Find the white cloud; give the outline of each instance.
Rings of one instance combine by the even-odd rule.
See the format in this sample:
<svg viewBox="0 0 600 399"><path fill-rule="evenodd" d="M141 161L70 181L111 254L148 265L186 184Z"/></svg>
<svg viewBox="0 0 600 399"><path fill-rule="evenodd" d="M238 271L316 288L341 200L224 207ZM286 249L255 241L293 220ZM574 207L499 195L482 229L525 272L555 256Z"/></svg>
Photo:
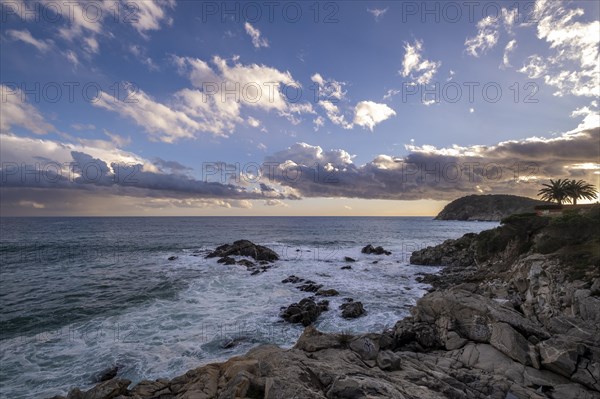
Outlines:
<svg viewBox="0 0 600 399"><path fill-rule="evenodd" d="M383 100L388 100L390 99L401 92L400 90L394 89L388 89L386 93L383 97Z"/></svg>
<svg viewBox="0 0 600 399"><path fill-rule="evenodd" d="M116 148L114 142L99 140L83 140L78 143L59 142L45 139L36 139L11 135L2 135L2 145L0 149L0 153L4 159L19 163L30 164L34 164L41 159L45 159L54 162L58 163L67 167L68 163L73 161L73 152L78 152L87 154L108 164L114 163L131 164L133 163L145 166L152 166L151 162L147 161L135 154Z"/></svg>
<svg viewBox="0 0 600 399"><path fill-rule="evenodd" d="M347 120L340 108L337 104L344 100L347 93L343 90L346 83L330 79L323 78L321 74L316 73L311 76L311 81L317 85L317 103L325 112L328 119L334 124L346 129L351 129L356 125L367 127L372 131L375 125L395 114L395 112L385 104L380 104L370 101L360 101L354 108L354 112L351 122ZM323 118L318 117L313 120L315 132L324 124Z"/></svg>
<svg viewBox="0 0 600 399"><path fill-rule="evenodd" d="M574 131L579 131L596 128L600 126L600 110L598 107L598 101L592 101L589 106L586 106L579 108L572 112L571 117L575 118L584 116L583 120Z"/></svg>
<svg viewBox="0 0 600 399"><path fill-rule="evenodd" d="M289 72L257 64L244 65L240 63L229 65L225 59L214 57L211 64L199 59L173 56L172 59L181 74L189 78L193 87L182 89L175 93L168 104L157 102L141 90L130 95L132 101L127 102L116 100L104 93L95 105L118 113L135 121L155 138L167 142L172 142L181 138L192 138L201 133L210 133L217 136L225 137L233 133L237 125L246 124L256 124L256 119L244 119L241 115L242 109L259 109L265 111L274 111L294 123L299 123L299 115L314 112L310 103L289 103L283 92L283 86L301 88Z"/></svg>
<svg viewBox="0 0 600 399"><path fill-rule="evenodd" d="M154 137L165 142L172 142L180 138L192 138L196 132L204 130L212 131L210 125L204 125L192 119L185 113L181 111L175 110L164 104L157 102L144 92L139 90L127 96L131 101L124 101L121 99L116 99L102 91L98 97L97 101L92 103L94 106L106 109L117 113L124 117L130 118L142 127ZM219 132L213 131L215 134Z"/></svg>
<svg viewBox="0 0 600 399"><path fill-rule="evenodd" d="M485 53L497 44L499 36L498 28L499 28L498 20L488 15L477 23L478 32L476 36L471 38L467 38L465 42L466 50L471 56L478 57Z"/></svg>
<svg viewBox="0 0 600 399"><path fill-rule="evenodd" d="M354 123L360 126L368 128L372 131L377 124L391 117L396 115L396 112L385 104L380 104L370 101L360 101L355 108Z"/></svg>
<svg viewBox="0 0 600 399"><path fill-rule="evenodd" d="M386 12L387 12L389 8L386 7L385 9L380 9L376 8L372 9L368 8L367 11L373 15L376 21L380 21L378 20L383 17Z"/></svg>
<svg viewBox="0 0 600 399"><path fill-rule="evenodd" d="M104 134L109 137L111 141L115 146L119 147L123 147L128 145L132 142L130 137L124 137L122 136L104 129Z"/></svg>
<svg viewBox="0 0 600 399"><path fill-rule="evenodd" d="M269 199L264 202L264 204L267 206L273 206L288 207L288 205L284 202L280 200L276 199Z"/></svg>
<svg viewBox="0 0 600 399"><path fill-rule="evenodd" d="M324 118L321 116L317 116L313 121L314 126L314 130L317 131L324 125Z"/></svg>
<svg viewBox="0 0 600 399"><path fill-rule="evenodd" d="M546 61L541 57L537 55L533 55L528 57L526 62L523 67L519 71L519 72L527 74L529 78L534 79L538 78L544 75L548 68Z"/></svg>
<svg viewBox="0 0 600 399"><path fill-rule="evenodd" d="M261 122L257 119L252 117L248 117L247 120L248 125L252 127L257 128L261 125Z"/></svg>
<svg viewBox="0 0 600 399"><path fill-rule="evenodd" d="M534 11L533 20L537 21L537 34L538 38L546 41L553 52L550 56L542 58L538 55L534 55L528 58L528 63L519 71L527 74L531 79L543 76L546 84L558 88L554 95L561 96L567 94L582 96L598 97L600 92L600 37L598 33L600 29L600 23L597 19L589 22L578 22L578 18L584 16L584 10L579 8L566 8L567 3L543 0L537 0Z"/></svg>
<svg viewBox="0 0 600 399"><path fill-rule="evenodd" d="M75 124L71 124L71 127L76 130L78 131L91 130L95 130L96 128L96 126L92 124L87 124L73 123Z"/></svg>
<svg viewBox="0 0 600 399"><path fill-rule="evenodd" d="M340 100L344 98L346 94L344 90L344 86L346 85L346 82L342 82L331 79L326 79L322 77L319 73L316 73L311 76L311 81L316 84L318 89L317 94L318 99L324 99L328 100L332 99L336 100Z"/></svg>
<svg viewBox="0 0 600 399"><path fill-rule="evenodd" d="M0 85L0 90L2 106L0 108L0 132L5 133L10 133L12 126L20 126L36 134L44 134L50 132L55 131L55 127L51 124L47 122L37 109L37 108L26 102L26 96L20 89L3 85Z"/></svg>
<svg viewBox="0 0 600 399"><path fill-rule="evenodd" d="M254 27L248 22L246 22L244 26L245 28L246 33L251 37L253 46L256 48L267 47L269 47L269 44L267 40L263 37L261 37L261 33L258 29Z"/></svg>
<svg viewBox="0 0 600 399"><path fill-rule="evenodd" d="M344 115L340 111L337 105L333 104L330 100L322 100L317 103L325 110L327 116L331 122L335 124L340 126L345 129L350 129L353 127L351 123L347 122Z"/></svg>
<svg viewBox="0 0 600 399"><path fill-rule="evenodd" d="M146 51L144 48L138 45L130 45L129 50L141 63L147 66L150 71L156 71L160 68L156 65L151 57L147 56Z"/></svg>
<svg viewBox="0 0 600 399"><path fill-rule="evenodd" d="M405 52L402 67L400 74L405 77L409 76L418 84L428 84L431 80L441 65L441 62L435 62L428 60L422 58L423 45L422 41L417 40L412 44L405 42L404 46Z"/></svg>
<svg viewBox="0 0 600 399"><path fill-rule="evenodd" d="M513 28L517 21L519 16L519 9L515 8L511 10L505 9L507 8L502 8L501 12L502 14L502 18L506 31L511 34L513 33Z"/></svg>
<svg viewBox="0 0 600 399"><path fill-rule="evenodd" d="M7 30L7 35L14 40L18 40L33 46L37 49L42 52L47 52L52 46L52 41L48 40L39 40L34 38L28 30Z"/></svg>
<svg viewBox="0 0 600 399"><path fill-rule="evenodd" d="M43 209L45 208L45 204L33 201L28 201L22 200L24 201L19 201L19 205L25 207L31 207L35 209Z"/></svg>
<svg viewBox="0 0 600 399"><path fill-rule="evenodd" d="M503 63L501 67L506 68L513 67L510 63L510 54L516 49L517 45L516 39L512 39L506 46L504 52L503 59Z"/></svg>
<svg viewBox="0 0 600 399"><path fill-rule="evenodd" d="M143 37L147 37L147 31L154 30L160 30L163 22L167 25L172 25L172 19L167 14L167 9L171 9L175 7L175 0L127 0L127 4L132 3L136 5L135 10L137 11L135 16L131 22L134 27Z"/></svg>
<svg viewBox="0 0 600 399"><path fill-rule="evenodd" d="M71 50L67 50L64 54L68 61L76 68L78 67L80 63L76 53Z"/></svg>

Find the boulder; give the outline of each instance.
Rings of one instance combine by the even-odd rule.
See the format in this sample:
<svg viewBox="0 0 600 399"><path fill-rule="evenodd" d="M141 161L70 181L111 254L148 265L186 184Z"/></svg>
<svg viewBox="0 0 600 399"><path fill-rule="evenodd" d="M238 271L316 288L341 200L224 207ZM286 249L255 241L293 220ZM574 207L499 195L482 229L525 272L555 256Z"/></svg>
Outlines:
<svg viewBox="0 0 600 399"><path fill-rule="evenodd" d="M286 284L287 283L297 283L302 282L305 280L301 278L294 275L290 275L290 276L283 280L282 279L282 283Z"/></svg>
<svg viewBox="0 0 600 399"><path fill-rule="evenodd" d="M549 370L566 377L570 378L577 369L579 355L582 355L585 351L585 347L578 343L573 341L566 337L553 337L538 344L542 367Z"/></svg>
<svg viewBox="0 0 600 399"><path fill-rule="evenodd" d="M318 284L313 281L308 280L303 284L299 286L297 286L298 289L305 292L315 292L315 293L321 289L323 285L322 284Z"/></svg>
<svg viewBox="0 0 600 399"><path fill-rule="evenodd" d="M339 292L337 290L333 289L319 289L316 294L316 295L320 296L324 296L328 297L331 296L335 296L339 295Z"/></svg>
<svg viewBox="0 0 600 399"><path fill-rule="evenodd" d="M321 301L317 303L313 300L309 298L303 298L300 302L289 305L280 315L283 319L291 323L301 323L305 326L312 324L322 312L328 310L328 301Z"/></svg>
<svg viewBox="0 0 600 399"><path fill-rule="evenodd" d="M170 261L173 261L179 258L177 257L179 256L171 256L167 259Z"/></svg>
<svg viewBox="0 0 600 399"><path fill-rule="evenodd" d="M226 257L223 257L218 260L217 259L217 263L228 265L232 265L236 264L236 260L228 256L224 256Z"/></svg>
<svg viewBox="0 0 600 399"><path fill-rule="evenodd" d="M117 365L110 367L103 370L97 373L92 376L92 382L95 383L107 381L112 379L116 377L119 369L119 368L120 367Z"/></svg>
<svg viewBox="0 0 600 399"><path fill-rule="evenodd" d="M344 261L349 262L355 262L357 261L353 258L346 256L344 257Z"/></svg>
<svg viewBox="0 0 600 399"><path fill-rule="evenodd" d="M385 254L386 255L391 255L391 252L386 250L382 247L381 246L375 247L370 244L361 249L361 253L366 254L370 254L381 255Z"/></svg>
<svg viewBox="0 0 600 399"><path fill-rule="evenodd" d="M376 334L369 334L357 338L350 342L349 347L352 351L356 353L364 360L373 360L377 359L379 352L379 336Z"/></svg>
<svg viewBox="0 0 600 399"><path fill-rule="evenodd" d="M242 259L236 262L239 266L240 265L244 266L250 269L251 268L253 268L257 265L251 261L246 259Z"/></svg>
<svg viewBox="0 0 600 399"><path fill-rule="evenodd" d="M526 366L532 366L539 369L540 365L537 352L535 346L530 343L520 334L507 323L500 322L498 323L494 323L491 327L492 332L490 339L490 344L497 349L514 360Z"/></svg>
<svg viewBox="0 0 600 399"><path fill-rule="evenodd" d="M218 247L212 252L207 255L206 258L234 256L242 256L251 257L258 261L267 261L271 262L279 259L277 253L270 249L261 245L257 245L247 240L239 240L231 244L225 244Z"/></svg>
<svg viewBox="0 0 600 399"><path fill-rule="evenodd" d="M365 311L361 302L349 302L341 305L340 304L340 309L342 309L342 317L345 318L355 318L359 317L365 313Z"/></svg>
<svg viewBox="0 0 600 399"><path fill-rule="evenodd" d="M378 367L383 370L388 371L396 371L402 369L402 360L400 354L393 352L389 350L383 350L378 353L376 361Z"/></svg>

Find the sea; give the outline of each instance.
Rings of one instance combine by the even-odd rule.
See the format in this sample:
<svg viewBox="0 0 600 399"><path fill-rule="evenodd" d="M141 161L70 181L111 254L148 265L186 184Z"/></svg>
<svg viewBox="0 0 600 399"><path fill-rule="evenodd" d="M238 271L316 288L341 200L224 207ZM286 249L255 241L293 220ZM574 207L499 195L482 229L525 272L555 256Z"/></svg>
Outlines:
<svg viewBox="0 0 600 399"><path fill-rule="evenodd" d="M381 332L409 314L410 307L427 292L428 286L416 281L420 274L438 272L440 267L410 265L409 259L412 251L472 232L477 232L497 226L494 222L439 221L426 217L81 217L46 218L0 218L0 399L45 398L67 393L73 387L88 389L103 369L119 366L118 375L135 383L145 379L172 378L196 367L245 353L253 347L265 343L291 347L303 331L302 325L283 322L279 315L282 308L310 295L297 289L295 284L283 284L282 280L291 275L312 280L341 294L330 298L330 310L320 315L315 325L321 331L354 333ZM217 264L217 258L205 259L206 251L241 238L276 250L280 257L268 271L253 275L242 266ZM346 297L363 303L367 314L356 319L344 320L339 309ZM368 244L379 245L392 252L390 256L361 254L361 248ZM353 257L357 262L346 263L344 257Z"/></svg>

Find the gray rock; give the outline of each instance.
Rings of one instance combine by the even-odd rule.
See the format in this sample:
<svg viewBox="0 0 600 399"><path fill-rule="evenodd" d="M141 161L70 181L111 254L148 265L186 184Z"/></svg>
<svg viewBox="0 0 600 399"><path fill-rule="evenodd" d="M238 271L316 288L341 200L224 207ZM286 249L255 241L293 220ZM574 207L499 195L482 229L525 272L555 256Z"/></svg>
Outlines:
<svg viewBox="0 0 600 399"><path fill-rule="evenodd" d="M379 351L379 336L370 335L367 335L356 338L355 340L351 341L349 346L351 350L358 354L363 360L373 360L377 359Z"/></svg>
<svg viewBox="0 0 600 399"><path fill-rule="evenodd" d="M357 301L358 302L350 302L340 305L340 309L342 309L342 317L345 318L355 318L359 317L365 313L362 303Z"/></svg>
<svg viewBox="0 0 600 399"><path fill-rule="evenodd" d="M567 339L562 339L554 337L538 344L542 367L569 378L576 370L578 362L578 357L582 350L580 345Z"/></svg>
<svg viewBox="0 0 600 399"><path fill-rule="evenodd" d="M361 253L366 254L370 254L381 255L385 254L386 255L391 255L391 252L386 250L382 247L381 246L375 247L370 244L361 249Z"/></svg>
<svg viewBox="0 0 600 399"><path fill-rule="evenodd" d="M380 351L377 356L377 365L380 369L388 371L396 371L402 369L402 359L400 355L394 352L387 350L383 351Z"/></svg>
<svg viewBox="0 0 600 399"><path fill-rule="evenodd" d="M252 243L251 241L245 240L239 240L231 244L225 244L218 247L206 256L207 258L233 256L244 256L251 257L259 261L274 261L279 259L279 256L272 250L266 247Z"/></svg>
<svg viewBox="0 0 600 399"><path fill-rule="evenodd" d="M280 315L283 319L291 323L301 323L305 326L307 326L314 322L321 313L328 310L328 301L323 301L316 303L312 299L304 298L300 302L289 305Z"/></svg>
<svg viewBox="0 0 600 399"><path fill-rule="evenodd" d="M508 324L504 323L494 323L492 326L492 334L490 340L491 345L514 360L526 366L532 366L539 369L540 365L537 353L534 345L530 344L526 339Z"/></svg>

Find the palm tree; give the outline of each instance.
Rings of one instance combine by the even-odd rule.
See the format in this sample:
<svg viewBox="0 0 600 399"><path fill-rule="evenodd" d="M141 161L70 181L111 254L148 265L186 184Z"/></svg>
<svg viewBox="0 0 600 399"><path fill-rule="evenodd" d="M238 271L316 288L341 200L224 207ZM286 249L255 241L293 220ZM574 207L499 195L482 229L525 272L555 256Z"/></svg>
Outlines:
<svg viewBox="0 0 600 399"><path fill-rule="evenodd" d="M575 180L571 180L566 183L565 187L567 199L575 205L577 204L577 200L581 198L591 200L597 197L595 186L586 182L582 180L577 181Z"/></svg>
<svg viewBox="0 0 600 399"><path fill-rule="evenodd" d="M551 179L549 184L543 184L544 188L541 189L538 193L542 200L549 201L556 201L560 206L568 197L567 190L568 180L564 179L559 179L555 181Z"/></svg>

